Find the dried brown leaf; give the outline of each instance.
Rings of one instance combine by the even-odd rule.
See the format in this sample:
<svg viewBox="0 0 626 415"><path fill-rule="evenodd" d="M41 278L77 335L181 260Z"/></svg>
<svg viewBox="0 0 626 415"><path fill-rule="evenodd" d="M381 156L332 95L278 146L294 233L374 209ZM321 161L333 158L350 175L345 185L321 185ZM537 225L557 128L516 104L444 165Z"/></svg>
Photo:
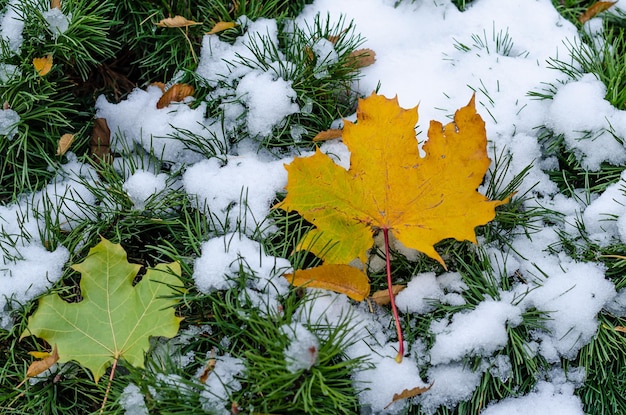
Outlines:
<svg viewBox="0 0 626 415"><path fill-rule="evenodd" d="M626 333L626 327L622 326L615 326L614 329L615 331L622 332Z"/></svg>
<svg viewBox="0 0 626 415"><path fill-rule="evenodd" d="M593 18L600 13L607 10L614 5L618 1L598 1L587 8L585 12L580 15L578 20L582 25L588 21Z"/></svg>
<svg viewBox="0 0 626 415"><path fill-rule="evenodd" d="M59 140L56 153L57 156L63 156L69 149L73 143L74 141L75 135L73 134L64 134Z"/></svg>
<svg viewBox="0 0 626 415"><path fill-rule="evenodd" d="M178 15L173 17L163 19L157 23L155 23L156 26L161 27L175 28L180 27L187 27L201 24L201 23L186 19L182 16Z"/></svg>
<svg viewBox="0 0 626 415"><path fill-rule="evenodd" d="M91 155L99 159L106 160L110 158L110 130L105 118L95 118L94 125L90 142L90 151Z"/></svg>
<svg viewBox="0 0 626 415"><path fill-rule="evenodd" d="M428 391L432 386L432 384L426 387L417 387L410 389L404 389L400 394L394 394L392 400L384 409L386 409L396 401L413 397L420 395Z"/></svg>
<svg viewBox="0 0 626 415"><path fill-rule="evenodd" d="M51 0L51 3L50 8L53 9L61 9L61 0Z"/></svg>
<svg viewBox="0 0 626 415"><path fill-rule="evenodd" d="M173 101L180 102L185 98L191 96L195 93L195 89L191 85L185 84L175 84L168 89L160 98L156 105L158 109L161 109L168 106Z"/></svg>
<svg viewBox="0 0 626 415"><path fill-rule="evenodd" d="M367 48L363 48L351 52L349 56L348 65L356 69L364 67L371 65L375 62L376 58L376 53L371 49Z"/></svg>
<svg viewBox="0 0 626 415"><path fill-rule="evenodd" d="M208 377L215 367L216 365L215 352L214 348L211 352L211 356L208 361L204 368L202 373L199 377L199 379L201 383L205 383L208 378Z"/></svg>
<svg viewBox="0 0 626 415"><path fill-rule="evenodd" d="M29 377L33 377L38 375L42 373L49 368L55 363L59 360L58 350L55 344L52 353L46 353L46 356L39 360L32 362L28 369L26 376ZM31 355L35 355L36 352L31 352ZM42 354L38 353L36 354L40 356Z"/></svg>
<svg viewBox="0 0 626 415"><path fill-rule="evenodd" d="M390 303L389 289L384 289L386 290L381 290L377 291L370 296L370 300L382 306ZM407 287L399 284L397 285L392 285L392 292L394 296Z"/></svg>
<svg viewBox="0 0 626 415"><path fill-rule="evenodd" d="M205 34L209 34L209 35L218 33L228 29L236 27L238 24L234 22L225 22L221 21L216 23L210 31Z"/></svg>
<svg viewBox="0 0 626 415"><path fill-rule="evenodd" d="M327 129L329 130L322 131L316 135L313 139L314 142L323 141L329 140L342 137L341 136L343 131L340 129Z"/></svg>

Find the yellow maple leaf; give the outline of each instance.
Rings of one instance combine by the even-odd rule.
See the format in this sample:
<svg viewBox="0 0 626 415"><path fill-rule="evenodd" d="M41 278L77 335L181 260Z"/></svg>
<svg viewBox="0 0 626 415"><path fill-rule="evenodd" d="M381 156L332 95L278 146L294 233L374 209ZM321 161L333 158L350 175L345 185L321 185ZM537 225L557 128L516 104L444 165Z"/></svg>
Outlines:
<svg viewBox="0 0 626 415"><path fill-rule="evenodd" d="M487 142L484 121L476 112L473 97L468 105L457 111L452 122L444 126L439 122L431 121L427 143L422 147L426 157L420 156L414 129L418 119L417 108L406 110L400 107L396 98L388 99L383 96L374 94L359 101L356 124L345 120L343 139L351 154L349 170L345 170L318 149L313 156L296 159L286 167L288 173L287 196L277 207L289 211L295 210L316 227L305 235L298 248L310 251L328 263L346 264L357 258L366 263L368 250L372 247L374 234L381 230L388 230L407 247L418 250L445 265L441 257L433 245L446 238L476 242L475 227L491 221L495 216L495 208L507 201L492 201L477 191L490 164L486 151Z"/></svg>

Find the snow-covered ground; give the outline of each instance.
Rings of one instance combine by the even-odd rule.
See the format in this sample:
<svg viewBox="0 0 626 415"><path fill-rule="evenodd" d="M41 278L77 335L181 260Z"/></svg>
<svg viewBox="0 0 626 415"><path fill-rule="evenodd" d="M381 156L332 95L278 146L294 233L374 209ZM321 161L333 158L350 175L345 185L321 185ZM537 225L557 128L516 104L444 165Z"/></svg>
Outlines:
<svg viewBox="0 0 626 415"><path fill-rule="evenodd" d="M576 234L575 221L582 219L592 238L601 245L626 240L626 197L622 182L611 186L587 205L562 194L544 171L555 167L556 159L543 157L536 127L544 125L565 137L565 143L589 170L597 170L603 161L622 165L626 160L626 148L607 131L626 138L626 113L604 101L605 86L591 74L574 80L547 65L550 57L570 62L568 45L581 43L576 28L557 14L549 0L475 0L463 14L447 0L407 0L394 9L394 0L317 0L296 19L297 26L311 25L317 13L337 20L343 14L367 40L363 46L376 51L376 63L364 69L356 87L362 95L368 95L380 85L379 94L397 98L405 109L419 105L420 130L425 131L430 119L447 122L456 109L466 105L475 91L478 111L486 122L491 154L511 155L508 180L532 165L518 192L529 196L527 207L543 206L565 215L563 224L546 224L529 238L521 231L506 252L497 246L485 246L498 275L520 273L524 280L470 310L433 323L430 329L436 338L429 351L419 342L407 345L408 355L400 365L394 361L397 347L385 319L337 294L325 293L301 310L302 319L337 321L352 312L357 330L367 328L373 335L349 347L348 356L369 355L375 368L354 374L354 380L370 387L360 395L361 404L375 413L396 413L407 401L391 403L394 392L433 384L431 390L416 398L427 412L468 399L479 383L482 371L495 370L503 380L511 371L510 360L490 357L507 345L506 327L520 324L522 312L534 308L550 312L545 330L537 331L527 347L555 366L530 394L489 405L484 415L540 414L583 415L582 404L573 391L584 381L584 370L569 369L566 375L559 362L563 358L572 360L598 329L596 315L605 306L616 314L626 315L626 292L617 292L599 263L578 263L563 253L551 253L545 249L558 241L558 232ZM193 278L202 293L229 287L225 276L237 272L239 260L244 260L259 278L254 288L260 304L272 304L287 288L284 283L267 283L291 265L284 259L265 256L259 243L250 239L259 222L267 216L274 196L286 186L287 175L283 165L293 160L259 152L253 140L245 140L232 149L223 144L219 157L208 159L167 136L182 128L220 143L226 141L219 121L205 117L205 103L193 109L183 103L157 110L160 88L134 91L123 103L111 104L102 96L97 103L97 116L106 118L111 131L118 132L114 147L120 150L138 144L174 163L172 170L185 169L181 180L172 180L146 163L146 167L128 175L124 188L139 210L150 196L181 187L200 208L209 208L212 221L221 228L215 238L204 242ZM89 202L95 200L83 183L100 180L93 170L70 157L70 161L46 189L18 205L0 206L0 227L17 242L0 241L5 250L0 272L0 323L5 328L12 323L7 310L44 292L59 278L69 252L62 246L48 253L39 231L40 224L32 212L46 202L59 212L61 225L68 228L89 218L75 201ZM205 36L198 72L214 90L212 98L238 97L243 104L224 99L226 131L244 127L253 135L265 136L289 114L306 110L295 103L296 93L282 71L289 65L282 61L266 71L232 63L244 56L254 61L248 45L260 36L269 42L277 43L275 20L247 21L248 31L232 46L211 35ZM416 275L397 299L401 312L421 314L433 311L426 298L457 305L466 287L458 273ZM312 366L316 356L298 352L318 340L298 324L286 331L294 334L294 343L285 352L287 366L295 370ZM559 87L553 100L539 100L528 95L528 91L540 91L547 83ZM350 155L339 141L322 144L322 148L347 161ZM466 356L483 356L485 364L475 373L461 363ZM602 30L597 17L586 24L592 33ZM418 362L431 362L425 378L419 375ZM318 46L314 50L333 60L332 50ZM217 365L235 360L235 371L241 370L240 360L223 358ZM242 206L242 194L247 196L247 206ZM120 170L127 161L117 159ZM263 232L272 233L270 222ZM0 34L10 33L4 25Z"/></svg>

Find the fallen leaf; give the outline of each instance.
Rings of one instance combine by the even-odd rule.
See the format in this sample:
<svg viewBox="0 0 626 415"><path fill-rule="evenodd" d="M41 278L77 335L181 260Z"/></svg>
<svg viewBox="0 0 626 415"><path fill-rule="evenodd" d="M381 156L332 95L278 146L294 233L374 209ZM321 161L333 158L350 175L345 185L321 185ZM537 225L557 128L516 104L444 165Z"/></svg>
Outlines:
<svg viewBox="0 0 626 415"><path fill-rule="evenodd" d="M64 134L59 140L56 153L57 156L61 156L65 154L69 149L73 143L74 141L75 135L73 134Z"/></svg>
<svg viewBox="0 0 626 415"><path fill-rule="evenodd" d="M426 392L432 388L432 384L426 387L417 387L410 389L404 389L400 394L394 394L392 400L384 409L386 409L390 406L396 401L413 397L418 396Z"/></svg>
<svg viewBox="0 0 626 415"><path fill-rule="evenodd" d="M304 286L308 288L320 288L344 294L357 301L362 301L369 294L370 288L367 275L358 269L348 265L338 264L329 264L303 270L297 270L292 274L284 274L285 278L294 286Z"/></svg>
<svg viewBox="0 0 626 415"><path fill-rule="evenodd" d="M342 130L340 129L327 129L329 130L322 131L317 134L313 139L314 142L324 141L339 138L342 136Z"/></svg>
<svg viewBox="0 0 626 415"><path fill-rule="evenodd" d="M208 377L215 367L216 365L215 352L214 348L212 351L211 349L211 356L204 368L202 373L199 377L200 382L205 384Z"/></svg>
<svg viewBox="0 0 626 415"><path fill-rule="evenodd" d="M376 58L375 59L376 53L371 49L365 48L356 50L350 53L348 63L347 65L356 69L364 67L371 65L375 62Z"/></svg>
<svg viewBox="0 0 626 415"><path fill-rule="evenodd" d="M176 16L162 19L157 23L155 23L156 26L161 27L175 28L180 27L187 27L201 24L201 23L186 19L182 16L178 15Z"/></svg>
<svg viewBox="0 0 626 415"><path fill-rule="evenodd" d="M221 21L216 23L210 31L206 33L206 34L210 35L218 33L228 29L234 28L234 27L238 26L238 24L234 22L225 22Z"/></svg>
<svg viewBox="0 0 626 415"><path fill-rule="evenodd" d="M622 332L626 333L626 327L622 326L615 326L614 329L615 331Z"/></svg>
<svg viewBox="0 0 626 415"><path fill-rule="evenodd" d="M373 246L375 233L386 229L407 248L415 249L438 261L445 267L444 261L434 248L434 244L447 238L477 242L474 227L486 224L495 217L495 208L509 201L492 201L477 191L490 164L486 148L487 142L484 122L475 109L474 98L464 107L457 111L452 122L445 126L432 120L428 133L429 139L423 147L425 157L420 156L414 128L418 119L416 108L406 110L399 107L397 98L389 99L373 93L369 98L359 100L356 123L344 120L343 139L351 154L349 171L338 165L328 156L317 149L314 155L306 158L296 157L286 168L288 172L287 194L284 200L274 207L288 211L297 211L306 220L316 226L302 238L297 248L309 250L327 263L347 264L357 258L366 264L368 250Z"/></svg>
<svg viewBox="0 0 626 415"><path fill-rule="evenodd" d="M382 306L383 305L389 304L391 300L389 294L389 290L387 289L377 291L370 296L370 300ZM406 285L392 285L392 292L394 296L406 288Z"/></svg>
<svg viewBox="0 0 626 415"><path fill-rule="evenodd" d="M95 118L94 125L90 142L90 154L101 160L108 161L111 155L110 150L110 137L111 133L105 118Z"/></svg>
<svg viewBox="0 0 626 415"><path fill-rule="evenodd" d="M618 1L598 1L586 9L586 11L579 16L579 21L582 25L600 13L607 10L614 5Z"/></svg>
<svg viewBox="0 0 626 415"><path fill-rule="evenodd" d="M165 92L167 88L166 89L166 84L162 82L154 82L149 85L154 86L155 86L159 88L163 93Z"/></svg>
<svg viewBox="0 0 626 415"><path fill-rule="evenodd" d="M191 96L196 92L193 86L186 84L175 84L170 87L160 98L156 105L158 109L166 108L172 102L179 102L184 100L184 98Z"/></svg>
<svg viewBox="0 0 626 415"><path fill-rule="evenodd" d="M26 377L34 377L42 373L50 368L55 363L59 360L58 350L56 344L55 344L51 353L33 352L28 353L40 359L31 363L27 370Z"/></svg>
<svg viewBox="0 0 626 415"><path fill-rule="evenodd" d="M35 69L40 76L44 76L49 73L51 69L53 64L53 60L52 55L49 54L44 57L40 58L34 58L32 62Z"/></svg>
<svg viewBox="0 0 626 415"><path fill-rule="evenodd" d="M50 8L53 9L61 9L61 0L51 0L51 3Z"/></svg>
<svg viewBox="0 0 626 415"><path fill-rule="evenodd" d="M184 290L178 276L181 272L179 263L160 264L153 268L149 268L140 281L133 286L133 282L141 266L127 262L126 253L119 244L114 244L102 238L101 242L91 249L83 262L73 265L73 269L81 273L80 287L83 300L77 303L68 303L56 294L50 294L40 298L37 310L28 320L28 326L19 338L34 335L58 346L58 354L60 363L73 360L92 371L96 383L111 364L122 359L130 365L140 368L144 367L145 352L150 348L149 336L174 337L178 331L181 318L176 317L174 307L178 301L171 297Z"/></svg>
<svg viewBox="0 0 626 415"><path fill-rule="evenodd" d="M343 34L347 33L348 29L344 29L339 35L330 35L326 36L326 39L330 41L333 45L337 45L336 44Z"/></svg>

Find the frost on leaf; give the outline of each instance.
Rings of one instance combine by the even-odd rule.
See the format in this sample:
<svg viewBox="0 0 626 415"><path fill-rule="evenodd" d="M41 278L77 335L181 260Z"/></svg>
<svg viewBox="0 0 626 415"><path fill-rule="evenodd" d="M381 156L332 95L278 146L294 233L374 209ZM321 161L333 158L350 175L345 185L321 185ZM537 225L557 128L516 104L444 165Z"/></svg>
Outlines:
<svg viewBox="0 0 626 415"><path fill-rule="evenodd" d="M429 139L423 147L425 157L420 156L414 128L418 120L416 108L406 110L398 106L397 98L389 99L373 93L369 98L359 100L356 123L345 121L343 140L351 153L350 168L346 170L334 163L330 157L318 150L312 157L297 158L286 167L288 173L287 196L277 207L287 211L295 210L315 226L300 242L299 249L307 249L328 263L347 264L357 258L366 263L368 250L373 246L373 237L379 230L389 230L404 246L420 251L444 265L443 260L434 248L435 243L447 238L476 242L475 227L491 221L495 216L495 208L507 201L492 201L477 191L490 164L486 148L487 142L484 121L476 112L473 97L468 105L457 111L452 122L444 126L440 122L432 121L428 132Z"/></svg>
<svg viewBox="0 0 626 415"><path fill-rule="evenodd" d="M103 238L101 242L90 250L88 257L81 263L71 266L82 275L80 286L83 300L77 303L68 303L54 293L41 298L36 312L29 318L27 327L21 338L32 334L45 340L58 348L58 362L73 360L91 370L97 383L109 365L122 359L132 366L141 368L144 364L144 353L149 349L149 336L174 337L178 331L181 318L175 316L174 307L178 301L171 297L184 290L179 279L180 267L179 263L161 264L149 269L139 282L133 287L133 282L141 265L127 263L126 253L120 245L112 243Z"/></svg>

